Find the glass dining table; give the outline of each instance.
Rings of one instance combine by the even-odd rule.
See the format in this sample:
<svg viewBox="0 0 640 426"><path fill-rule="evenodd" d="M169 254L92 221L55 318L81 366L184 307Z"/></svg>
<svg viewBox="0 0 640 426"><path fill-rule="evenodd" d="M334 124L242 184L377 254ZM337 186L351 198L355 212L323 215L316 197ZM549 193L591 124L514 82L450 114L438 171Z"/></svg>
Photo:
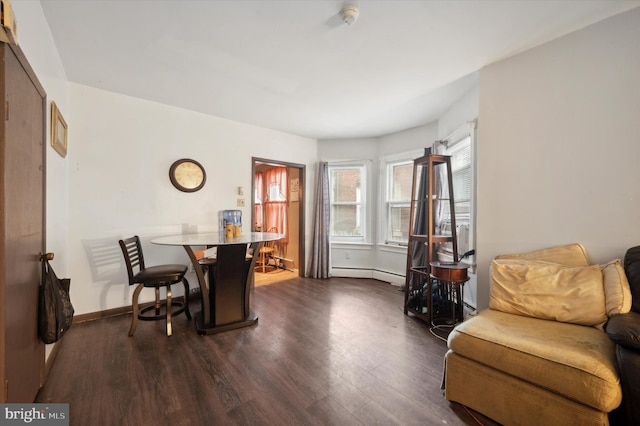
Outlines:
<svg viewBox="0 0 640 426"><path fill-rule="evenodd" d="M254 282L254 269L260 248L264 242L278 240L284 238L285 234L257 232L248 233L235 237L227 237L224 231L164 236L150 240L153 244L183 247L190 259L197 277L202 297L202 310L195 314L196 328L199 334L212 334L257 324L258 316L251 310L250 303L251 292ZM208 248L217 247L215 258L206 259L201 262L195 255L194 248L203 246ZM205 275L205 271L208 267L208 281Z"/></svg>

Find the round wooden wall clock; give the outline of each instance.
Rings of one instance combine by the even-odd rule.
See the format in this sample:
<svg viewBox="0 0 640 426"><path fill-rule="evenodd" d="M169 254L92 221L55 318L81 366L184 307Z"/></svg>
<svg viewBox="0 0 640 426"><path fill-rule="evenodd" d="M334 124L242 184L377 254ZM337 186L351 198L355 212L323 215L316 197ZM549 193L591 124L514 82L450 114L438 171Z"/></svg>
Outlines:
<svg viewBox="0 0 640 426"><path fill-rule="evenodd" d="M201 189L204 185L206 181L206 173L203 166L197 161L190 159L181 159L174 162L169 169L169 175L171 183L179 190L185 192L195 192Z"/></svg>

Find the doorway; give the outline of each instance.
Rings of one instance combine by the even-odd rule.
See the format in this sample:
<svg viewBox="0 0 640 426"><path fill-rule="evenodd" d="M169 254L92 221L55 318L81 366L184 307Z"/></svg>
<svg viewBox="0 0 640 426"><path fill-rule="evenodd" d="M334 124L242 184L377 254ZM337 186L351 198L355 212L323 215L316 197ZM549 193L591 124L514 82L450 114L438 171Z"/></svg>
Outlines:
<svg viewBox="0 0 640 426"><path fill-rule="evenodd" d="M305 255L304 244L305 215L304 200L305 165L261 158L252 157L252 180L251 221L252 231L277 232L287 236L283 239L274 243L272 253L261 253L259 260L260 264L255 271L255 285L259 286L297 277L304 276Z"/></svg>

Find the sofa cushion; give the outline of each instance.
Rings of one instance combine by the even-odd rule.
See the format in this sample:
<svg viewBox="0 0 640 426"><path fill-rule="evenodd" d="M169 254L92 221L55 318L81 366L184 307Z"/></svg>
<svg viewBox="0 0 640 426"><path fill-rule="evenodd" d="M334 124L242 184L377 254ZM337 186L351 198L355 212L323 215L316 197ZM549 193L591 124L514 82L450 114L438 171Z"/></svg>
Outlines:
<svg viewBox="0 0 640 426"><path fill-rule="evenodd" d="M517 259L543 261L555 263L567 266L589 266L589 260L585 248L580 244L575 243L566 245L552 247L523 253L513 254L506 254L495 257L497 259Z"/></svg>
<svg viewBox="0 0 640 426"><path fill-rule="evenodd" d="M601 265L602 272L607 316L610 317L615 315L628 313L631 309L632 301L631 293L628 280L626 276L620 259L616 259L604 265Z"/></svg>
<svg viewBox="0 0 640 426"><path fill-rule="evenodd" d="M604 332L596 328L514 315L488 309L455 327L448 339L448 347L457 354L599 410L609 412L619 405L622 397L619 379L616 370L615 345Z"/></svg>
<svg viewBox="0 0 640 426"><path fill-rule="evenodd" d="M640 315L636 312L628 312L630 313L613 316L608 322L606 326L606 332L611 339L616 343L632 349L640 350Z"/></svg>
<svg viewBox="0 0 640 426"><path fill-rule="evenodd" d="M632 310L636 312L640 312L640 245L629 249L626 251L624 259L624 268L630 287L632 295Z"/></svg>
<svg viewBox="0 0 640 426"><path fill-rule="evenodd" d="M493 259L491 266L490 297L490 308L504 312L537 318L593 326L602 324L607 320L602 273L599 265L585 266L565 266L548 262L532 261L521 259Z"/></svg>

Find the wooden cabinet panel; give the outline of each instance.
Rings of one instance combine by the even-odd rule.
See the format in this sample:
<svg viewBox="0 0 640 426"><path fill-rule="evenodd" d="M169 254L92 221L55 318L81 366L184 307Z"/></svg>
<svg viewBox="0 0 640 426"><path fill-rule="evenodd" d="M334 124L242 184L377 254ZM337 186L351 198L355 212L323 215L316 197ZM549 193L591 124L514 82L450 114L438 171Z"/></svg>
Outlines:
<svg viewBox="0 0 640 426"><path fill-rule="evenodd" d="M0 317L0 376L2 383L1 400L8 402L33 402L43 379L44 363L44 344L39 340L37 332L37 317L38 291L41 277L40 254L45 251L45 151L46 96L20 49L8 44L0 44L3 60L0 75L0 91L2 95L2 103L0 107L0 147L2 158L0 165L0 269L0 303L2 307Z"/></svg>

